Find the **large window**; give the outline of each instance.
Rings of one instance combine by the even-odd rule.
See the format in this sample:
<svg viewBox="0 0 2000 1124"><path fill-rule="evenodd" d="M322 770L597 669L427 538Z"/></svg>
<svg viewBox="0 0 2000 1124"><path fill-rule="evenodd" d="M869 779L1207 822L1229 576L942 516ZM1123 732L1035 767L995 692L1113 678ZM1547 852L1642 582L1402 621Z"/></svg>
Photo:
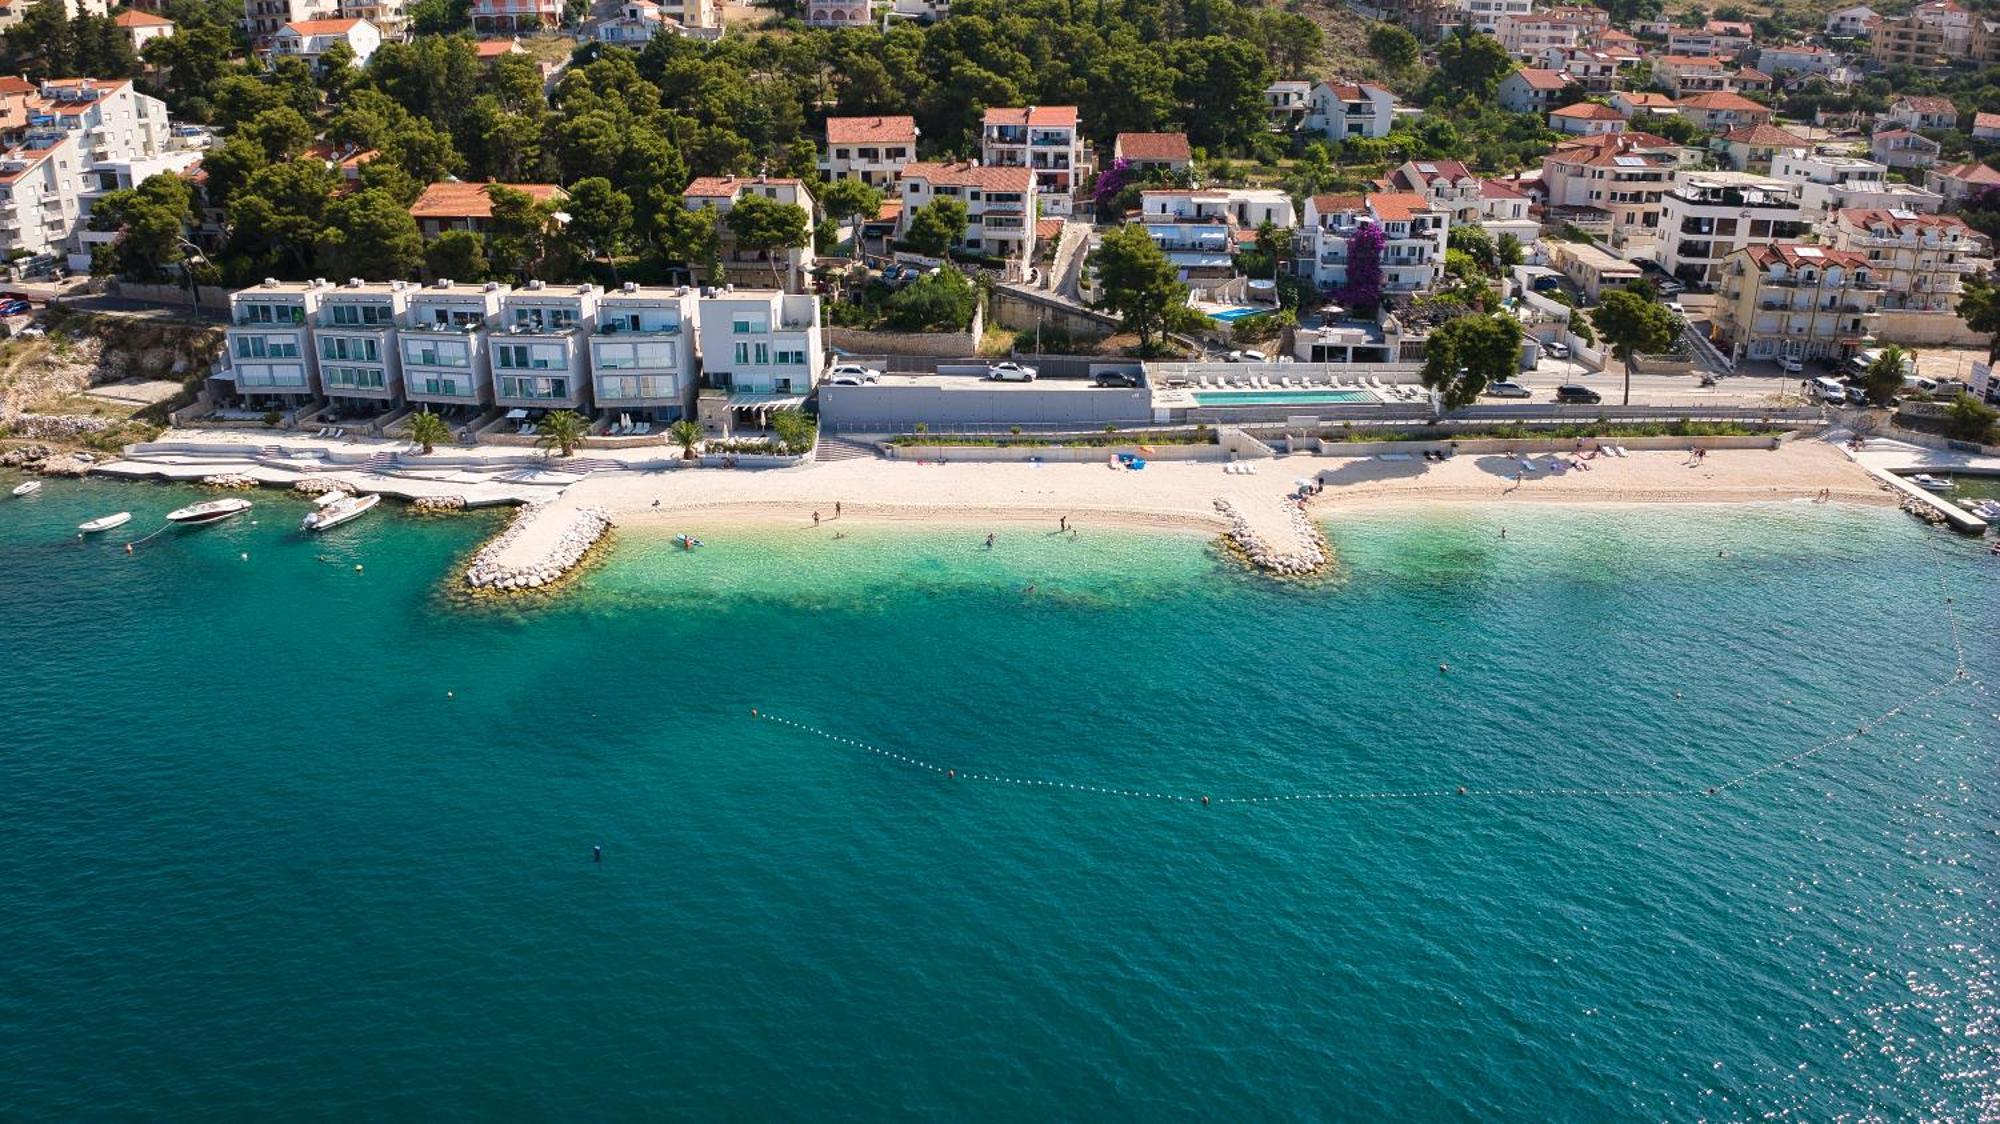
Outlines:
<svg viewBox="0 0 2000 1124"><path fill-rule="evenodd" d="M342 360L379 362L379 342L372 338L357 338L321 335L319 339L320 345L320 358L328 360Z"/></svg>
<svg viewBox="0 0 2000 1124"><path fill-rule="evenodd" d="M404 340L404 356L407 363L425 366L465 368L470 367L470 352L463 342L447 340L439 341L420 339Z"/></svg>
<svg viewBox="0 0 2000 1124"><path fill-rule="evenodd" d="M245 303L239 307L237 318L239 323L261 324L285 324L296 325L305 323L305 312L302 304Z"/></svg>
<svg viewBox="0 0 2000 1124"><path fill-rule="evenodd" d="M323 383L330 388L336 387L366 390L381 390L384 386L384 375L380 368L341 366L322 366L321 373Z"/></svg>
<svg viewBox="0 0 2000 1124"><path fill-rule="evenodd" d="M336 304L329 307L329 319L331 324L345 326L378 326L393 324L393 312L388 304Z"/></svg>
<svg viewBox="0 0 2000 1124"><path fill-rule="evenodd" d="M238 358L298 358L300 353L296 338L288 335L277 336L237 335L235 353Z"/></svg>
<svg viewBox="0 0 2000 1124"><path fill-rule="evenodd" d="M472 397L472 385L469 380L462 380L449 377L428 377L423 380L423 391L426 395L450 397Z"/></svg>
<svg viewBox="0 0 2000 1124"><path fill-rule="evenodd" d="M648 399L675 399L679 397L678 381L672 377L643 376L600 376L597 381L599 399L611 400Z"/></svg>
<svg viewBox="0 0 2000 1124"><path fill-rule="evenodd" d="M660 341L629 343L600 343L596 345L596 368L610 370L641 369L674 369L677 365L677 349L674 343Z"/></svg>
<svg viewBox="0 0 2000 1124"><path fill-rule="evenodd" d="M568 366L563 347L558 344L500 344L495 347L495 365L503 369L534 370L564 369Z"/></svg>
<svg viewBox="0 0 2000 1124"><path fill-rule="evenodd" d="M569 397L568 378L550 377L505 376L500 379L500 393L502 397L517 399L565 399Z"/></svg>

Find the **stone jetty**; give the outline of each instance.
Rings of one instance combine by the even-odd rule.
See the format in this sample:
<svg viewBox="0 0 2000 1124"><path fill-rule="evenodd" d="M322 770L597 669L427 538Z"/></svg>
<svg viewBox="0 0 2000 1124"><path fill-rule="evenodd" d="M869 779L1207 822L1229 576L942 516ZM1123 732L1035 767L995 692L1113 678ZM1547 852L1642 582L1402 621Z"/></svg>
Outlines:
<svg viewBox="0 0 2000 1124"><path fill-rule="evenodd" d="M1317 574L1327 566L1331 556L1330 549L1318 527L1308 515L1302 503L1290 500L1284 502L1284 523L1289 541L1281 543L1272 542L1254 528L1251 521L1236 503L1228 499L1217 499L1214 506L1230 526L1224 537L1255 567L1280 576L1297 577Z"/></svg>
<svg viewBox="0 0 2000 1124"><path fill-rule="evenodd" d="M248 490L258 488L259 482L251 476L234 473L222 473L204 476L199 482L202 486L226 490Z"/></svg>
<svg viewBox="0 0 2000 1124"><path fill-rule="evenodd" d="M540 589L561 581L606 535L613 524L608 512L594 507L565 508L544 504L523 507L502 533L475 554L465 574L466 584L476 590L514 592Z"/></svg>

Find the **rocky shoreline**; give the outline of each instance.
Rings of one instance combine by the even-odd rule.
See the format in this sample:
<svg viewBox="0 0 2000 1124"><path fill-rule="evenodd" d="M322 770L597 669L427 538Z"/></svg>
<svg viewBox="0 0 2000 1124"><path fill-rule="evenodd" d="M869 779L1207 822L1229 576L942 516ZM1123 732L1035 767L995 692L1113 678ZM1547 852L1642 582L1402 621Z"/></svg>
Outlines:
<svg viewBox="0 0 2000 1124"><path fill-rule="evenodd" d="M521 592L546 588L567 577L606 536L613 525L609 514L600 508L579 508L567 514L567 521L551 548L541 558L527 564L506 565L498 560L537 519L561 517L549 515L545 504L523 507L502 533L475 553L465 575L465 584L473 589L500 592Z"/></svg>
<svg viewBox="0 0 2000 1124"><path fill-rule="evenodd" d="M1304 577L1318 574L1326 568L1331 558L1331 551L1321 531L1309 516L1301 503L1287 501L1287 516L1295 538L1292 548L1283 550L1266 542L1254 532L1238 507L1229 499L1217 499L1214 507L1231 526L1224 537L1254 567L1281 577Z"/></svg>

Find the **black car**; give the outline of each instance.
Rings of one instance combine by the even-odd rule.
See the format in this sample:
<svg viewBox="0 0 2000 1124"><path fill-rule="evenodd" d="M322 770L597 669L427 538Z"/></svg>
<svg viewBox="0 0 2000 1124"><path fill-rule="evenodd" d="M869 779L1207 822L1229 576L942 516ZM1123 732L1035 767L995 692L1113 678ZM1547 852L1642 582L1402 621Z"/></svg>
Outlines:
<svg viewBox="0 0 2000 1124"><path fill-rule="evenodd" d="M1588 387L1572 384L1566 384L1556 387L1555 396L1557 403L1599 404L1602 400L1600 393Z"/></svg>
<svg viewBox="0 0 2000 1124"><path fill-rule="evenodd" d="M1137 377L1129 373L1112 371L1097 372L1092 379L1094 386L1102 388L1133 388L1139 386L1139 381Z"/></svg>

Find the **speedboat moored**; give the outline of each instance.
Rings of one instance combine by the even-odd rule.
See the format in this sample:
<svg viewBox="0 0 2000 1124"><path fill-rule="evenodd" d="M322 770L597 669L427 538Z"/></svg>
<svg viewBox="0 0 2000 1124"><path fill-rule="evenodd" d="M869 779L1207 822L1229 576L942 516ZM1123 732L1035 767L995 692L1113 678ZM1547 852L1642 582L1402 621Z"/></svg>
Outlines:
<svg viewBox="0 0 2000 1124"><path fill-rule="evenodd" d="M232 517L250 509L252 505L251 501L232 497L198 503L169 512L166 517L169 522L186 525L201 525L218 522Z"/></svg>
<svg viewBox="0 0 2000 1124"><path fill-rule="evenodd" d="M356 518L370 510L380 502L381 497L377 493L352 496L345 496L333 502L320 506L305 516L301 523L301 529L307 531L323 531Z"/></svg>
<svg viewBox="0 0 2000 1124"><path fill-rule="evenodd" d="M1935 477L1928 474L1919 473L1913 475L1908 478L1910 482L1929 491L1936 492L1955 490L1956 483L1948 478Z"/></svg>

